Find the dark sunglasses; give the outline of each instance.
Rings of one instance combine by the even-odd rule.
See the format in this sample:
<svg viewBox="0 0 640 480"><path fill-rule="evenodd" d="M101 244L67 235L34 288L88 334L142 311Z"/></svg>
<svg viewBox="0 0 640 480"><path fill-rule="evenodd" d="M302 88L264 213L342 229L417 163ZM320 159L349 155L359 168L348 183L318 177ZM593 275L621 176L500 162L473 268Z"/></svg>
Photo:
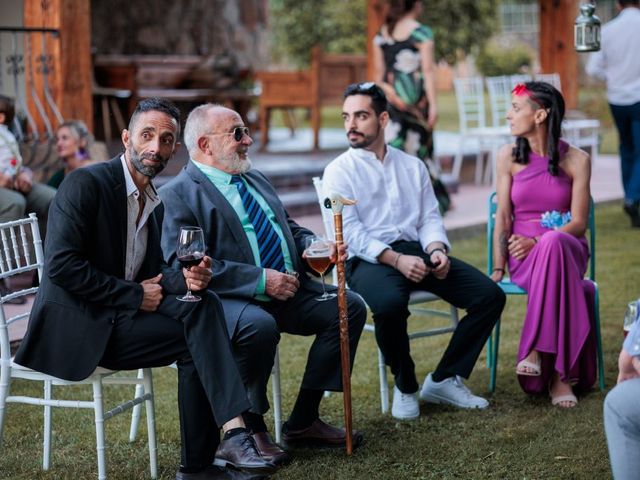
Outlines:
<svg viewBox="0 0 640 480"><path fill-rule="evenodd" d="M233 137L236 142L240 142L245 134L248 138L250 136L250 132L248 127L235 127L232 132L220 133L215 133L207 134L212 136L229 135L233 135Z"/></svg>

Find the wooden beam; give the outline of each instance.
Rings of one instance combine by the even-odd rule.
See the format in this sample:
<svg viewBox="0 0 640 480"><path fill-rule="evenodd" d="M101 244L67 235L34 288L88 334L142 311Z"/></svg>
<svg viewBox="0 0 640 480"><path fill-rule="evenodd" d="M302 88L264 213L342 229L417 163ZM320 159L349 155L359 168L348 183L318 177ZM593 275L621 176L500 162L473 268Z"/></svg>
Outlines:
<svg viewBox="0 0 640 480"><path fill-rule="evenodd" d="M539 36L541 69L543 73L559 73L561 78L562 91L568 108L576 109L578 101L578 55L574 49L574 23L578 13L578 0L539 0L540 10L540 29Z"/></svg>
<svg viewBox="0 0 640 480"><path fill-rule="evenodd" d="M380 29L384 22L387 4L384 0L368 0L367 3L367 78L372 81L374 77L373 52L373 39Z"/></svg>
<svg viewBox="0 0 640 480"><path fill-rule="evenodd" d="M25 44L26 88L30 111L35 114L40 132L45 131L46 122L38 112L32 92L36 92L51 126L54 130L59 123L59 119L50 103L46 101L45 92L47 83L53 102L64 119L80 119L86 123L90 131L93 131L92 74L92 67L90 46L91 40L91 27L90 2L85 0L24 0L24 26L28 27L57 29L61 33L57 37L50 34L31 34ZM46 74L42 70L46 66Z"/></svg>

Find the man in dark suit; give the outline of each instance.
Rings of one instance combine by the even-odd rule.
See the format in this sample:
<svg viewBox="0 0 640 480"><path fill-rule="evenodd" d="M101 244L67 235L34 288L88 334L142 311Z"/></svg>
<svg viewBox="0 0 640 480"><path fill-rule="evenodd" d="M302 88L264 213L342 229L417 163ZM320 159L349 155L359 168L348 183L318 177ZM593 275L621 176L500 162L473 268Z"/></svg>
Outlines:
<svg viewBox="0 0 640 480"><path fill-rule="evenodd" d="M213 275L208 288L220 297L239 368L248 391L252 407L244 416L247 427L252 429L259 451L267 458L279 461L286 455L269 437L262 416L267 410L266 382L273 363L279 332L316 337L310 350L302 385L294 408L283 428L283 441L291 447L301 444L319 444L323 446L342 446L345 442L345 430L327 424L319 419L319 406L324 391L342 390L337 301L320 302L315 299L323 292L321 286L307 277L304 258L305 241L312 233L290 219L272 186L260 172L253 170L246 151L253 141L239 114L224 107L208 104L197 107L190 113L185 126L185 141L191 160L177 176L160 190L165 210L162 243L165 259L171 264L176 262L175 247L180 225L198 225L204 230L209 255L213 258ZM348 292L350 351L352 364L367 312L360 298ZM356 431L353 444L358 444L363 437ZM346 259L346 248L338 253Z"/></svg>
<svg viewBox="0 0 640 480"><path fill-rule="evenodd" d="M155 98L140 102L133 114L128 129L122 131L125 153L107 162L74 171L62 185L51 206L45 249L45 270L24 340L16 356L16 363L68 380L85 379L98 366L116 370L163 366L177 361L179 380L179 407L182 439L181 464L176 479L255 478L238 471L229 471L213 466L214 453L219 442L218 456L242 469L255 472L272 472L276 467L260 457L240 415L250 406L230 348L227 331L219 301L213 293L203 295L200 303L179 302L175 294L186 292L186 282L195 290L205 288L211 278L211 259L207 257L190 269L170 269L163 260L160 243L161 224L154 211L161 202L150 180L164 168L174 151L179 133L179 111L171 103ZM226 436L220 444L216 424L223 427Z"/></svg>

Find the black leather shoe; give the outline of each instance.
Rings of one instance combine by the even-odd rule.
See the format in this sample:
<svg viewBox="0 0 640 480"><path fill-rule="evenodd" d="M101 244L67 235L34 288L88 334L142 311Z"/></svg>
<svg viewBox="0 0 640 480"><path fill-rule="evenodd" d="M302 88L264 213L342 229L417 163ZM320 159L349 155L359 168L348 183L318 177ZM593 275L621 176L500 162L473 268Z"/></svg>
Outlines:
<svg viewBox="0 0 640 480"><path fill-rule="evenodd" d="M268 474L273 473L279 468L273 463L268 461L261 456L251 435L248 432L244 431L224 440L222 440L215 455L214 465L221 467L226 467L230 466L240 470L256 473L263 473Z"/></svg>
<svg viewBox="0 0 640 480"><path fill-rule="evenodd" d="M257 433L253 433L252 436L258 451L262 457L264 459L278 466L288 464L291 459L289 454L285 451L276 443L272 439L268 432L261 432Z"/></svg>
<svg viewBox="0 0 640 480"><path fill-rule="evenodd" d="M201 471L193 473L187 473L178 471L176 475L176 480L223 480L221 479L230 480L259 480L268 478L268 475L248 473L236 470L225 469L215 466L210 466Z"/></svg>
<svg viewBox="0 0 640 480"><path fill-rule="evenodd" d="M344 447L346 444L346 433L345 429L332 426L324 422L320 419L316 419L309 427L299 430L291 430L286 423L284 425L282 438L285 448L294 448L298 446L308 447L335 448ZM352 443L354 448L358 447L363 441L363 436L361 432L353 429L352 436Z"/></svg>
<svg viewBox="0 0 640 480"><path fill-rule="evenodd" d="M631 222L632 227L640 227L640 202L637 201L630 204L625 203L624 207L624 211L630 216Z"/></svg>

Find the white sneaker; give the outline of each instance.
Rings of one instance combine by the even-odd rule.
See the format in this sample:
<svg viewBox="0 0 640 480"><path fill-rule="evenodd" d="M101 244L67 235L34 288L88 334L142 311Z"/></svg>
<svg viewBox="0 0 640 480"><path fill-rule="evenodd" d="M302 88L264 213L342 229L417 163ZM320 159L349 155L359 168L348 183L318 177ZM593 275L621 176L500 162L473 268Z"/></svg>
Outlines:
<svg viewBox="0 0 640 480"><path fill-rule="evenodd" d="M394 385L394 390L392 408L391 412L393 417L402 420L411 420L418 417L420 413L419 409L418 392L407 394L403 393Z"/></svg>
<svg viewBox="0 0 640 480"><path fill-rule="evenodd" d="M483 409L488 407L489 403L486 399L475 395L464 384L460 376L451 377L439 382L433 381L431 372L426 378L420 393L420 398L426 402L440 404L449 404L460 408L473 409Z"/></svg>

